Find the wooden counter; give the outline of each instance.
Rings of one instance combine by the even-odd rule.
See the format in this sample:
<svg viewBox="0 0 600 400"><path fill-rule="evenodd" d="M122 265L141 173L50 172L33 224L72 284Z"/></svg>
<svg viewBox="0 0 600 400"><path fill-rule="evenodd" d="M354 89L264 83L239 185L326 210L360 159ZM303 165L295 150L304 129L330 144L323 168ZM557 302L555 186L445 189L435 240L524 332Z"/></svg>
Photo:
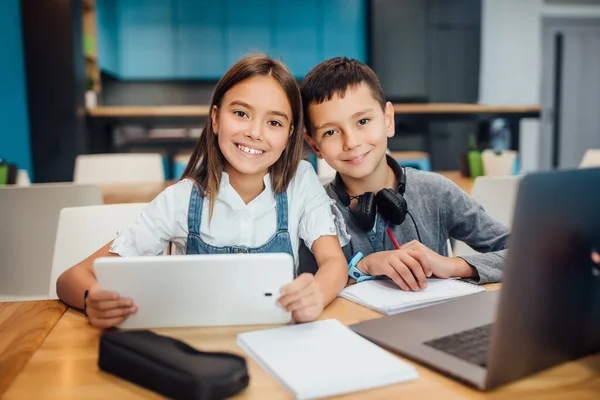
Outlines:
<svg viewBox="0 0 600 400"><path fill-rule="evenodd" d="M182 137L159 140L128 140L122 143L115 139L116 128L123 125L137 125L149 128L155 126L192 126L199 128L205 121L210 112L208 105L197 105L193 106L103 106L87 109L87 140L89 144L86 153L105 153L139 151L159 151L167 154L168 164L168 178L173 177L173 158L178 152L191 150L193 143L189 137ZM428 127L431 123L454 121L468 121L478 124L481 129L486 130L486 124L497 118L506 119L510 128L511 142L511 150L519 151L521 120L529 118L539 118L541 114L540 105L511 105L507 106L451 103L430 103L412 104L394 104L397 124L421 123ZM427 128L416 132L424 136L423 150L435 158L432 136Z"/></svg>
<svg viewBox="0 0 600 400"><path fill-rule="evenodd" d="M209 114L209 105L199 105L197 106L103 106L87 109L87 115L95 117L196 117L200 116L205 117Z"/></svg>
<svg viewBox="0 0 600 400"><path fill-rule="evenodd" d="M541 109L539 105L525 105L497 106L477 104L442 103L430 103L426 104L394 104L395 113L406 114L463 114L467 113L472 114L517 114L522 113L526 114L533 113L539 113Z"/></svg>
<svg viewBox="0 0 600 400"><path fill-rule="evenodd" d="M394 111L400 114L487 114L499 114L540 113L540 105L495 106L476 104L440 103L429 103L427 104L394 104ZM199 105L195 106L103 106L87 109L87 115L94 117L206 117L209 113L209 105Z"/></svg>

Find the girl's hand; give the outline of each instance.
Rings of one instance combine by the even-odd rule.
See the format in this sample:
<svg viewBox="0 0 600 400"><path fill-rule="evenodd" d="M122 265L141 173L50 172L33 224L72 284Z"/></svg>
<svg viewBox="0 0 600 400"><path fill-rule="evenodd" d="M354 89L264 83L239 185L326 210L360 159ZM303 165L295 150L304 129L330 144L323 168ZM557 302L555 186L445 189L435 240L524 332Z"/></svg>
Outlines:
<svg viewBox="0 0 600 400"><path fill-rule="evenodd" d="M308 273L304 273L299 276L291 283L285 286L281 290L281 296L278 300L278 304L285 310L291 312L293 319L297 322L310 322L315 320L322 314L324 307L324 300L323 295L313 275Z"/></svg>
<svg viewBox="0 0 600 400"><path fill-rule="evenodd" d="M86 312L91 325L100 328L109 328L119 324L126 320L129 316L137 311L137 307L133 304L133 300L129 298L121 298L118 293L101 290L96 282L89 290L86 300Z"/></svg>

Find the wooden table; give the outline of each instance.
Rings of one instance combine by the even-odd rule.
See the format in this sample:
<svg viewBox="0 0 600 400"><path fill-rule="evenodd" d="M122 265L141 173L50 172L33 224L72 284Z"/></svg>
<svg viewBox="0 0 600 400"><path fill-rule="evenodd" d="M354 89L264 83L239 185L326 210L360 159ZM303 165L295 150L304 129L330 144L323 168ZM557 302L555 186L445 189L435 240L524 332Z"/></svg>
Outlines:
<svg viewBox="0 0 600 400"><path fill-rule="evenodd" d="M166 181L162 183L148 183L126 184L121 184L101 185L101 190L104 204L138 203L144 203L152 201L159 193L177 181Z"/></svg>
<svg viewBox="0 0 600 400"><path fill-rule="evenodd" d="M101 188L104 204L137 203L143 203L152 201L160 192L178 181L173 180L162 183L150 183L101 185ZM457 185L467 193L471 192L474 180L471 178L462 176L459 171L440 171L439 173L455 182Z"/></svg>
<svg viewBox="0 0 600 400"><path fill-rule="evenodd" d="M43 399L50 398L61 399L91 397L131 399L161 398L155 394L120 379L99 371L97 364L99 330L89 326L84 316L74 310L68 310L5 394L4 399L17 399L28 398ZM600 354L574 362L567 363L489 393L479 392L412 362L407 361L417 368L419 376L418 380L339 397L350 399L488 399L600 399ZM158 329L158 333L181 339L202 350L215 351L225 351L244 354L236 344L236 334L262 327L223 327L214 328ZM248 365L251 378L249 387L235 398L241 399L284 399L288 398L282 387L248 357ZM335 318L347 325L382 316L378 313L338 297L325 311L321 319ZM488 289L496 289L499 285L488 285Z"/></svg>
<svg viewBox="0 0 600 400"><path fill-rule="evenodd" d="M66 309L64 304L56 300L42 301L10 302L0 303L0 396L8 388L13 380L20 372L51 330L63 315Z"/></svg>
<svg viewBox="0 0 600 400"><path fill-rule="evenodd" d="M474 178L468 177L463 176L459 171L438 171L438 173L450 179L451 180L464 191L468 194L472 193L472 189L474 184Z"/></svg>

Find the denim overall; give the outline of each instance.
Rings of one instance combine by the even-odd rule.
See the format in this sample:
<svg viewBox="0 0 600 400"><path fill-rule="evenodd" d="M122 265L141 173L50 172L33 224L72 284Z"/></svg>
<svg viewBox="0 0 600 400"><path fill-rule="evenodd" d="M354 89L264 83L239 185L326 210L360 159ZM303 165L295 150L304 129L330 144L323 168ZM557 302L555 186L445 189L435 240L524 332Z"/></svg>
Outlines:
<svg viewBox="0 0 600 400"><path fill-rule="evenodd" d="M276 232L270 240L262 246L254 248L243 246L215 246L205 243L201 238L200 233L200 229L202 218L203 198L200 194L197 185L194 185L191 194L188 215L188 226L187 249L186 254L220 254L243 253L288 253L294 258L288 227L288 204L286 192L276 195L277 227Z"/></svg>

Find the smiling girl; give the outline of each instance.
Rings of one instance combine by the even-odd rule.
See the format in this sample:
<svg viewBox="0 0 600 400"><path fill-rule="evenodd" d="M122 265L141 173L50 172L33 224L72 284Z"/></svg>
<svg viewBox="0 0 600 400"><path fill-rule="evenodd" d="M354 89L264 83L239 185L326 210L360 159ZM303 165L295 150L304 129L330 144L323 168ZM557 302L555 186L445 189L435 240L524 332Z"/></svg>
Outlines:
<svg viewBox="0 0 600 400"><path fill-rule="evenodd" d="M297 263L300 239L313 251L319 267L317 275L303 274L281 290L280 306L289 311L297 322L314 321L344 286L347 280L347 265L337 237L329 199L310 164L301 160L303 151L302 106L299 88L294 78L282 64L260 54L242 59L229 70L217 84L210 106L211 114L197 143L182 180L163 191L145 208L132 225L121 231L117 238L80 263L63 273L57 281L57 293L65 303L85 310L92 325L105 328L119 324L137 310L133 300L99 288L93 273L92 263L97 257L156 255L163 253L170 243L174 243L179 254L258 253L289 253Z"/></svg>

